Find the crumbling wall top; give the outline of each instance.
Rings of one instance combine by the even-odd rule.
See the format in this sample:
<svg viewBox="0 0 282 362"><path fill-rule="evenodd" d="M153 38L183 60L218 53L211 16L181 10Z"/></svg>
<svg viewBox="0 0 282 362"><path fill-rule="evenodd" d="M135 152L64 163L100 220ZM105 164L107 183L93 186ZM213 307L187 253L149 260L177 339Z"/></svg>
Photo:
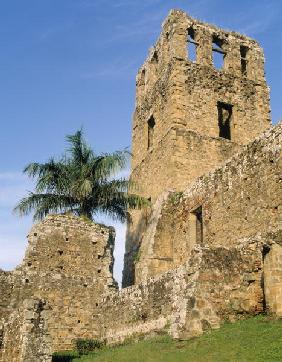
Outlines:
<svg viewBox="0 0 282 362"><path fill-rule="evenodd" d="M28 245L23 262L14 271L15 274L20 274L24 271L27 276L27 283L29 279L28 275L32 276L34 273L54 276L59 275L76 279L85 278L96 279L98 275L102 279L108 280L108 284L115 283L112 278L113 256L115 233L114 228L98 224L86 219L69 214L62 215L49 215L42 221L32 227L28 236Z"/></svg>
<svg viewBox="0 0 282 362"><path fill-rule="evenodd" d="M264 74L264 57L263 52L257 41L238 32L226 30L193 18L181 10L172 9L162 25L162 31L155 45L150 49L149 54L145 62L141 67L136 77L137 85L145 86L148 91L155 83L164 69L173 58L191 61L188 51L187 42L191 41L196 47L197 59L192 60L199 65L213 67L214 63L213 57L214 51L222 54L224 64L221 69L238 77L243 77L261 83L265 83Z"/></svg>
<svg viewBox="0 0 282 362"><path fill-rule="evenodd" d="M167 17L162 24L162 28L164 29L168 26L174 23L182 20L183 21L188 20L195 24L208 28L212 29L210 30L218 31L226 33L231 34L239 39L241 39L247 41L255 46L260 44L256 41L256 40L244 34L242 34L236 31L223 29L224 28L219 27L216 25L204 22L191 16L184 11L179 9L171 9Z"/></svg>

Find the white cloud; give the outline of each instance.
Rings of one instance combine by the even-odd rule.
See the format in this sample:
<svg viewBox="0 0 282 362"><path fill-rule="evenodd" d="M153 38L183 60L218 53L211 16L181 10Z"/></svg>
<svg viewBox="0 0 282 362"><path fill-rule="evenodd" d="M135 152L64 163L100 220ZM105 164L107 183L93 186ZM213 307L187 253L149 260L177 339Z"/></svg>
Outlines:
<svg viewBox="0 0 282 362"><path fill-rule="evenodd" d="M11 270L18 264L21 262L25 252L27 242L26 240L26 236L32 224L30 217L20 218L12 213L13 209L18 201L27 194L27 190L32 190L32 183L26 176L19 172L13 172L8 171L0 173L0 210L1 214L0 225L0 268L7 270Z"/></svg>
<svg viewBox="0 0 282 362"><path fill-rule="evenodd" d="M166 9L161 11L159 10L157 11L151 11L149 17L146 13L140 16L140 18L137 22L135 18L133 22L130 22L117 26L115 31L112 37L107 39L107 43L112 43L110 42L121 40L133 38L135 39L139 36L143 38L149 35L158 35L161 30L161 24L164 18L164 14L166 13Z"/></svg>
<svg viewBox="0 0 282 362"><path fill-rule="evenodd" d="M84 72L79 76L83 80L92 80L97 78L112 77L110 78L116 77L114 78L121 77L128 77L131 71L133 74L138 66L138 61L136 60L129 62L125 59L123 58L119 58L121 59L113 60L108 63L104 64L99 68L94 71L89 70L89 71Z"/></svg>
<svg viewBox="0 0 282 362"><path fill-rule="evenodd" d="M24 173L16 172L3 172L1 173L0 174L0 181L12 181L17 181L27 178L22 174Z"/></svg>
<svg viewBox="0 0 282 362"><path fill-rule="evenodd" d="M117 281L121 286L122 276L123 264L125 248L126 224L116 223L114 225L116 232L115 248L114 253L115 262L114 267L114 276Z"/></svg>
<svg viewBox="0 0 282 362"><path fill-rule="evenodd" d="M141 9L148 6L155 5L156 5L162 2L162 0L141 0L143 1L137 0L117 0L113 1L111 0L80 0L79 5L80 6L86 8L105 6L112 7L112 8L129 7L134 7L138 9Z"/></svg>
<svg viewBox="0 0 282 362"><path fill-rule="evenodd" d="M280 20L280 15L278 10L277 12L277 5L275 1L270 1L266 3L256 2L253 7L246 11L242 12L238 19L238 30L242 33L253 37L257 36L262 33L266 32L270 25L272 25L276 20ZM261 14L261 15L254 17L254 14Z"/></svg>
<svg viewBox="0 0 282 362"><path fill-rule="evenodd" d="M26 249L27 243L27 239L26 237L32 225L32 221L30 217L20 218L12 214L12 208L1 208L0 235L0 268L6 270L10 270L16 267L22 260Z"/></svg>
<svg viewBox="0 0 282 362"><path fill-rule="evenodd" d="M27 192L33 188L33 183L26 176L21 173L17 172L2 172L0 175L0 208L11 209L11 210L20 199L27 194Z"/></svg>
<svg viewBox="0 0 282 362"><path fill-rule="evenodd" d="M22 262L27 244L27 240L25 237L23 232L21 236L17 234L11 236L11 235L6 237L2 235L0 237L0 246L1 250L0 255L0 268L4 270L11 270L15 268L19 264Z"/></svg>
<svg viewBox="0 0 282 362"><path fill-rule="evenodd" d="M115 177L115 179L123 178L128 179L130 175L130 169L125 169L123 170L118 173L117 174Z"/></svg>

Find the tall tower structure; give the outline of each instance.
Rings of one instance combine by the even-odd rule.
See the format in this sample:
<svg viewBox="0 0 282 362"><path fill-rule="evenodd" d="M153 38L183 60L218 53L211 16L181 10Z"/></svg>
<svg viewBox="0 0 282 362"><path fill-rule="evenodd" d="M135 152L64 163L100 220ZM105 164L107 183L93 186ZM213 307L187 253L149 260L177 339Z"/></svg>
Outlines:
<svg viewBox="0 0 282 362"><path fill-rule="evenodd" d="M266 83L264 73L264 54L257 42L236 32L229 32L196 20L179 10L172 10L163 25L163 30L156 44L150 51L149 56L137 74L136 93L136 106L133 119L131 178L138 183L142 195L150 199L153 204L162 193L168 190L180 191L198 177L221 164L242 146L248 143L270 126L269 90ZM124 287L134 283L134 264L146 225L146 211L133 211L132 216L132 223L128 226L123 281Z"/></svg>

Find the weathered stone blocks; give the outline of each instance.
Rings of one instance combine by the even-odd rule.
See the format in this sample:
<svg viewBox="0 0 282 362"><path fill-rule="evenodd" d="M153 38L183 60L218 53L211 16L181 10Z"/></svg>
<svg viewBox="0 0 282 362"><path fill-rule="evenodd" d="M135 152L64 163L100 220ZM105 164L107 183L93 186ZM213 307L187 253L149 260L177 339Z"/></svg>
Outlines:
<svg viewBox="0 0 282 362"><path fill-rule="evenodd" d="M133 118L131 178L139 183L141 194L155 202L162 192L172 190L181 191L197 178L223 163L242 146L250 142L270 126L269 90L264 77L264 54L256 41L235 32L230 32L201 22L190 17L182 11L172 10L164 23L162 32L156 44L150 52L149 56L137 75L136 106ZM133 212L133 224L128 226L123 283L126 286L134 283L134 258L142 242L142 236L146 228L146 214ZM223 61L223 67L219 70L213 60L214 50L220 44ZM189 54L189 34L193 34L193 40L196 47L196 60L192 60Z"/></svg>
<svg viewBox="0 0 282 362"><path fill-rule="evenodd" d="M147 222L147 229L143 236L138 259L135 263L136 275L136 283L182 264L190 255L192 247L196 244L227 247L237 244L239 238L249 237L258 232L265 233L279 230L281 226L281 213L279 209L282 202L281 179L281 160L282 124L280 123L257 138L232 157L222 166L199 178L181 193L164 194L155 205L151 216ZM199 239L195 238L197 223L194 216L194 210L201 208L201 235Z"/></svg>
<svg viewBox="0 0 282 362"><path fill-rule="evenodd" d="M4 291L1 296L0 321L4 321L3 340L6 351L13 342L13 333L26 333L24 337L28 339L29 332L19 332L23 327L16 323L19 313L29 313L29 317L23 317L32 319L33 308L24 308L27 301L34 298L46 300L50 308L48 319L48 332L52 341L52 350L72 349L75 338L95 338L100 334L99 327L93 319L93 306L100 295L110 288L115 289L117 285L113 278L112 271L113 263L114 229L93 223L87 220L70 215L51 215L32 228L28 237L29 243L23 263L12 272L1 272L0 277L2 281L0 289ZM6 333L10 333L11 338L7 340ZM18 361L28 361L23 359ZM22 308L23 312L19 312Z"/></svg>

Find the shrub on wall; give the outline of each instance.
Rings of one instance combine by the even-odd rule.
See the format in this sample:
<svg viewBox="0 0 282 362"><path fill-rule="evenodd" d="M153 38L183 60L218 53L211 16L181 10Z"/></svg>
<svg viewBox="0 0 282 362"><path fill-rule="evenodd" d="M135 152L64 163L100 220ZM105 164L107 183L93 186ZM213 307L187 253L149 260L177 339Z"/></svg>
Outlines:
<svg viewBox="0 0 282 362"><path fill-rule="evenodd" d="M80 339L76 340L76 348L80 356L81 355L87 354L101 348L103 344L102 342L98 340L84 339Z"/></svg>

